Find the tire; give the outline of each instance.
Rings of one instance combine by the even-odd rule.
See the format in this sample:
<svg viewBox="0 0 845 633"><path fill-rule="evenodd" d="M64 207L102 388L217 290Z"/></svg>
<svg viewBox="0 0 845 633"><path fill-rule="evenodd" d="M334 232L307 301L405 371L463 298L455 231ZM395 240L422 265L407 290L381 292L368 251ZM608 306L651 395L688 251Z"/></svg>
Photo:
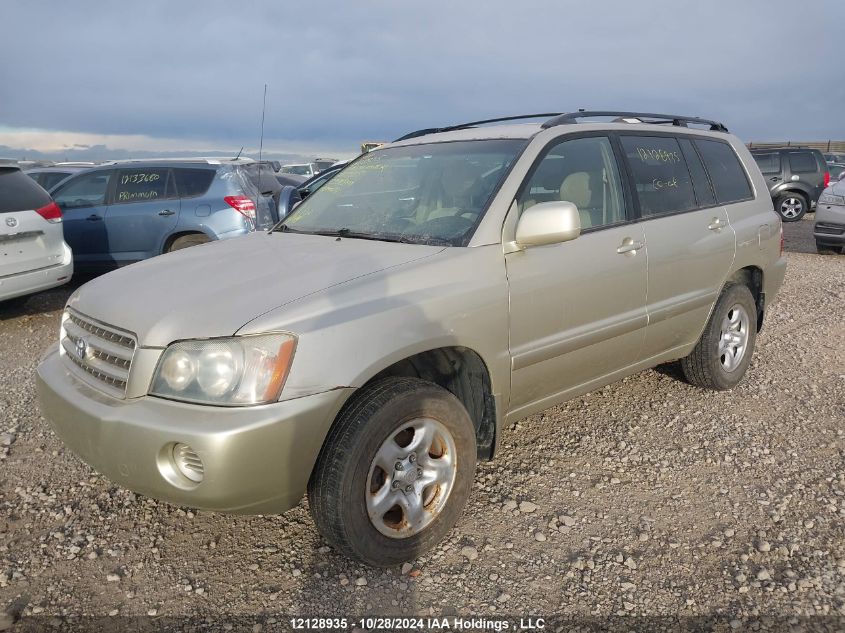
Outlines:
<svg viewBox="0 0 845 633"><path fill-rule="evenodd" d="M167 253L172 252L193 246L206 243L210 241L209 237L203 234L191 234L182 236L172 241L166 250Z"/></svg>
<svg viewBox="0 0 845 633"><path fill-rule="evenodd" d="M435 384L415 378L395 377L378 381L362 389L344 408L328 434L308 484L309 509L320 533L337 550L347 556L376 567L390 567L413 559L435 546L453 527L462 513L473 484L476 462L476 448L474 426L466 410L454 395ZM410 451L427 437L433 437L429 450L422 444L419 459L411 459ZM416 507L419 522L410 521L402 506L394 501ZM444 475L443 483L428 483L434 469ZM424 432L410 436L403 430L415 425ZM376 464L386 462L403 468L382 469ZM396 438L409 441L404 446ZM385 500L376 511L379 499Z"/></svg>
<svg viewBox="0 0 845 633"><path fill-rule="evenodd" d="M702 335L692 353L681 360L681 366L687 381L691 384L702 388L719 391L731 389L741 381L751 360L755 347L757 331L757 315L755 301L748 287L741 284L728 284L718 299ZM744 328L734 329L734 318L744 322ZM725 341L722 334L726 331L733 337L731 341ZM739 340L745 341L741 344L742 353L737 352L741 346L732 344Z"/></svg>
<svg viewBox="0 0 845 633"><path fill-rule="evenodd" d="M781 218L783 222L793 222L800 221L808 211L809 207L809 203L806 197L802 194L794 192L786 192L778 197L774 204L775 210Z"/></svg>
<svg viewBox="0 0 845 633"><path fill-rule="evenodd" d="M842 248L825 244L822 244L816 241L816 247L818 254L823 255L836 255L842 253Z"/></svg>

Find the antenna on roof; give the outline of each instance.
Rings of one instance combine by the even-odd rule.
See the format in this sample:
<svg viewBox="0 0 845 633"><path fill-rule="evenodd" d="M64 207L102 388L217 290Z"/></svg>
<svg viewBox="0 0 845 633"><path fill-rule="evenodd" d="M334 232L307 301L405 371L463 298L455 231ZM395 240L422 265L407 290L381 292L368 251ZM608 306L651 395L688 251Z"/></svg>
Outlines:
<svg viewBox="0 0 845 633"><path fill-rule="evenodd" d="M267 83L264 84L263 100L261 120L260 136L259 151L259 160L258 171L259 187L260 189L261 175L261 165L263 150L263 140L264 128L266 105Z"/></svg>
<svg viewBox="0 0 845 633"><path fill-rule="evenodd" d="M238 160L244 148L243 146L242 146L237 154L232 160L234 161Z"/></svg>

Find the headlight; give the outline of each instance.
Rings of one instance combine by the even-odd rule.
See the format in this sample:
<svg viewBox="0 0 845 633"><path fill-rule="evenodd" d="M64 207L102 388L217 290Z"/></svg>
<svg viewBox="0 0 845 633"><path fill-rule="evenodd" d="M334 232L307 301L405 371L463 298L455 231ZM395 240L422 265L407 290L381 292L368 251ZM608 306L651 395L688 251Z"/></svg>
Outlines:
<svg viewBox="0 0 845 633"><path fill-rule="evenodd" d="M821 195L818 201L821 204L836 205L845 206L845 196L830 194L825 193Z"/></svg>
<svg viewBox="0 0 845 633"><path fill-rule="evenodd" d="M176 400L223 405L253 405L276 401L287 377L296 345L296 338L291 334L275 333L271 334L214 339L181 341L171 344L163 353L153 378L150 394Z"/></svg>

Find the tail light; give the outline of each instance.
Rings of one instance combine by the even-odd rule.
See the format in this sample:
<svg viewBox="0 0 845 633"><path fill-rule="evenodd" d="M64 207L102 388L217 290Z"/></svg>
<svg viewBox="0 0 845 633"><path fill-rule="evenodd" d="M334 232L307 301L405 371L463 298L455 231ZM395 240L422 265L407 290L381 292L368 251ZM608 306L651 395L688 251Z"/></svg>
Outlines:
<svg viewBox="0 0 845 633"><path fill-rule="evenodd" d="M256 209L255 204L249 197L241 195L235 196L227 196L223 198L225 202L234 209L250 220L255 220L256 216Z"/></svg>
<svg viewBox="0 0 845 633"><path fill-rule="evenodd" d="M780 255L782 258L784 251L784 235L783 226L781 222L780 227Z"/></svg>
<svg viewBox="0 0 845 633"><path fill-rule="evenodd" d="M824 186L825 188L829 186L831 177L830 176L830 172L826 171L824 175Z"/></svg>
<svg viewBox="0 0 845 633"><path fill-rule="evenodd" d="M62 220L62 213L60 208L56 203L51 201L50 203L36 210L36 212L44 219L52 223L60 223Z"/></svg>

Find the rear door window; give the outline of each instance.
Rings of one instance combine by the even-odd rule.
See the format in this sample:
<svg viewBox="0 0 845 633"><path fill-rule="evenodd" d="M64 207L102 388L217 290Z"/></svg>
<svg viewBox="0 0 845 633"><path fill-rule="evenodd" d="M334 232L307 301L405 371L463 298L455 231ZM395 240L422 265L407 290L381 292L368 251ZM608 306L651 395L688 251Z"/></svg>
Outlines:
<svg viewBox="0 0 845 633"><path fill-rule="evenodd" d="M810 152L790 152L788 155L789 159L790 171L793 173L809 173L818 171L819 169L813 154Z"/></svg>
<svg viewBox="0 0 845 633"><path fill-rule="evenodd" d="M45 190L32 179L17 168L0 168L0 213L13 212L38 209L50 203L50 197Z"/></svg>
<svg viewBox="0 0 845 633"><path fill-rule="evenodd" d="M620 139L634 182L642 216L646 217L687 211L697 208L697 205L690 173L678 142L675 138L669 137L622 135Z"/></svg>
<svg viewBox="0 0 845 633"><path fill-rule="evenodd" d="M753 154L754 159L763 174L776 174L781 172L781 165L780 154L776 152L761 154Z"/></svg>
<svg viewBox="0 0 845 633"><path fill-rule="evenodd" d="M708 207L716 205L715 197L706 171L697 152L689 139L682 138L678 141L690 172L697 201L699 207Z"/></svg>
<svg viewBox="0 0 845 633"><path fill-rule="evenodd" d="M184 198L198 197L204 195L208 190L215 175L216 171L212 169L192 168L176 168L174 171L175 184L179 197Z"/></svg>
<svg viewBox="0 0 845 633"><path fill-rule="evenodd" d="M711 140L696 139L695 144L709 174L716 196L717 201L721 204L728 204L753 198L752 190L744 169L732 147L727 142Z"/></svg>
<svg viewBox="0 0 845 633"><path fill-rule="evenodd" d="M137 202L148 202L175 197L175 192L168 192L168 179L170 170L166 168L136 168L118 170L117 175L113 203L117 204Z"/></svg>

